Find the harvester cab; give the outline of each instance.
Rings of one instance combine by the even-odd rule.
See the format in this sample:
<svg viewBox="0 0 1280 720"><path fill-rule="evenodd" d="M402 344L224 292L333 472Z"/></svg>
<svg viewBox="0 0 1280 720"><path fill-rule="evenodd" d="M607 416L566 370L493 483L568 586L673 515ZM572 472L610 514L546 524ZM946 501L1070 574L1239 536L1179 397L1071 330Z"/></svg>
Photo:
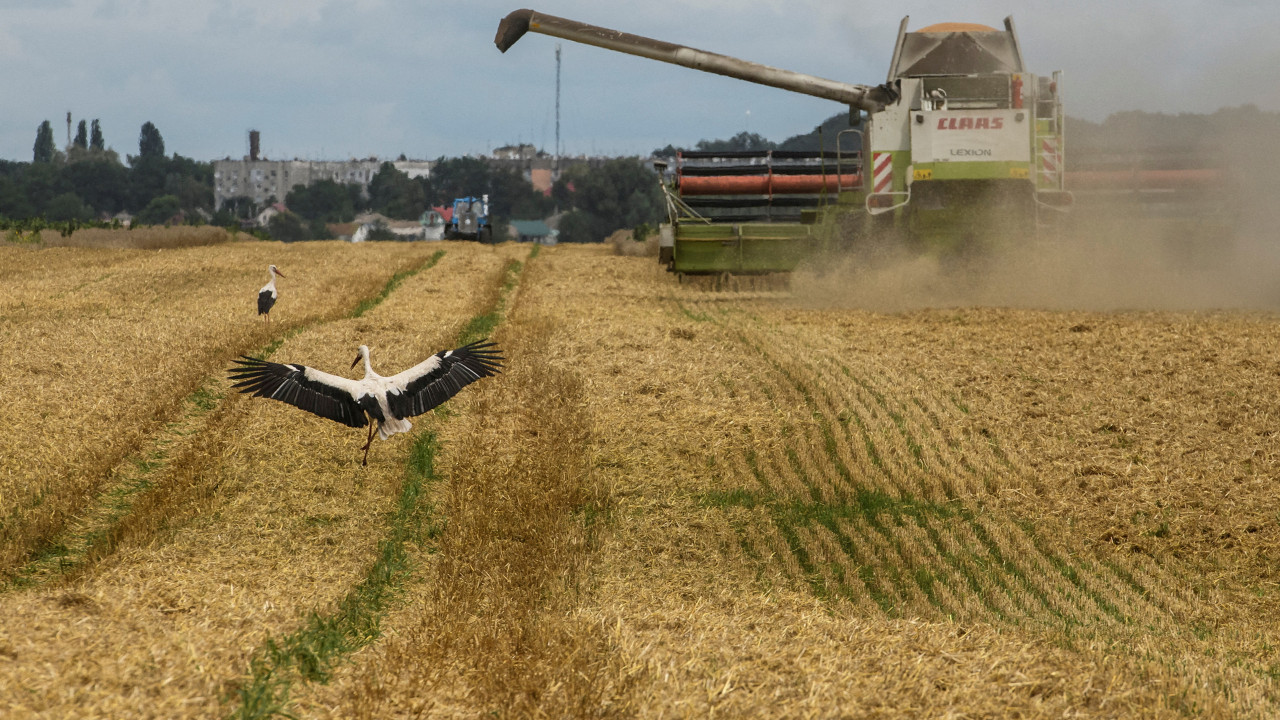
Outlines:
<svg viewBox="0 0 1280 720"><path fill-rule="evenodd" d="M1012 17L1004 19L1004 30L968 23L941 23L908 33L903 18L888 76L900 93L900 100L871 115L867 135L867 157L870 170L864 202L869 216L893 213L897 226L913 237L939 246L973 241L974 237L1032 236L1071 201L1063 186L1063 110L1059 93L1060 72L1044 78L1026 72Z"/></svg>
<svg viewBox="0 0 1280 720"><path fill-rule="evenodd" d="M809 159L775 151L711 158L688 152L677 160L675 190L668 198L673 241L668 265L673 271L693 273L745 273L787 271L815 251L844 247L873 235L900 237L925 249L962 250L1012 238L1023 240L1033 237L1071 202L1063 187L1063 123L1059 72L1045 78L1027 73L1011 17L1004 20L1004 30L966 23L943 23L907 33L907 17L900 24L886 83L872 86L838 82L526 10L514 11L501 21L494 42L503 52L530 31L840 102L850 107L850 128L837 135L835 158L824 151ZM781 209L800 209L798 221Z"/></svg>

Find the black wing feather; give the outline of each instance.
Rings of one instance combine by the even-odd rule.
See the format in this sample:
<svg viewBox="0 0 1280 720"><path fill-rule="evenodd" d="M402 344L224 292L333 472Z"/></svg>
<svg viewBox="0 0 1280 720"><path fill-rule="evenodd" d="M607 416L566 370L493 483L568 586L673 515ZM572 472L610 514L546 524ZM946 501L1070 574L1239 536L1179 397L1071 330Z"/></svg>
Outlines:
<svg viewBox="0 0 1280 720"><path fill-rule="evenodd" d="M264 290L259 292L257 303L259 314L267 314L276 302L276 296L268 290Z"/></svg>
<svg viewBox="0 0 1280 720"><path fill-rule="evenodd" d="M238 366L232 368L229 377L240 392L278 400L325 418L330 419L351 427L364 427L368 423L365 413L348 391L324 383L306 379L306 366L281 364L242 356L236 362Z"/></svg>
<svg viewBox="0 0 1280 720"><path fill-rule="evenodd" d="M486 377L498 374L501 370L503 358L493 342L477 341L451 351L442 351L436 355L440 360L440 365L432 371L408 383L403 393L389 393L388 404L393 414L401 418L420 415L438 406L454 396L469 384Z"/></svg>

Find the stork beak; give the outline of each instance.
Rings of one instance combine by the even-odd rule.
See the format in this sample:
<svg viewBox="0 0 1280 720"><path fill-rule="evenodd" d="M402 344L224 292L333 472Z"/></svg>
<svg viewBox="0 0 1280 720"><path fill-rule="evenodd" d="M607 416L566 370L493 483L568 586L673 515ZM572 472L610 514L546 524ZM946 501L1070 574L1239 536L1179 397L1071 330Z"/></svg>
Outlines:
<svg viewBox="0 0 1280 720"><path fill-rule="evenodd" d="M361 356L362 355L358 354L357 355L353 361L351 368L355 368L357 364L361 361Z"/></svg>
<svg viewBox="0 0 1280 720"><path fill-rule="evenodd" d="M275 272L275 274L281 277L286 277L284 274L277 269L273 272Z"/></svg>

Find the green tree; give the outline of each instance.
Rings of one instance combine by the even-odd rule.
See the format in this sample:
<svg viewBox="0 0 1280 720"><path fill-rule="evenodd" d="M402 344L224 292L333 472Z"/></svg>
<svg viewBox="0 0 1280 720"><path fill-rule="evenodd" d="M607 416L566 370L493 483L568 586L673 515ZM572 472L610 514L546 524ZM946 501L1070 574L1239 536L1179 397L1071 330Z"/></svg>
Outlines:
<svg viewBox="0 0 1280 720"><path fill-rule="evenodd" d="M510 168L495 168L491 175L489 184L490 206L491 215L495 218L495 231L500 231L496 224L511 219L534 219L546 217L554 212L556 201L536 190L517 170Z"/></svg>
<svg viewBox="0 0 1280 720"><path fill-rule="evenodd" d="M34 152L33 163L51 163L54 157L55 149L53 131L50 121L46 120L38 127L37 137L34 146Z"/></svg>
<svg viewBox="0 0 1280 720"><path fill-rule="evenodd" d="M341 184L329 179L324 179L307 186L299 184L294 186L286 196L285 203L289 210L305 219L339 223L353 221L358 209L363 207L360 186L353 183Z"/></svg>
<svg viewBox="0 0 1280 720"><path fill-rule="evenodd" d="M87 122L83 119L79 121L76 134L73 141L73 146L84 149L88 149L88 133Z"/></svg>
<svg viewBox="0 0 1280 720"><path fill-rule="evenodd" d="M384 162L369 183L369 206L373 210L395 219L417 219L427 208L426 193L421 183L409 178L406 174L396 169L392 162Z"/></svg>
<svg viewBox="0 0 1280 720"><path fill-rule="evenodd" d="M175 154L165 161L165 178L162 193L178 196L187 215L196 216L200 211L212 213L214 200L213 191L213 165L209 162L201 162Z"/></svg>
<svg viewBox="0 0 1280 720"><path fill-rule="evenodd" d="M696 146L697 151L712 152L759 151L776 149L776 144L757 134L743 131L727 140L703 140L698 142Z"/></svg>
<svg viewBox="0 0 1280 720"><path fill-rule="evenodd" d="M165 150L163 138L155 125L148 121L142 125L139 138L139 156L143 158L155 157L164 158L165 154Z"/></svg>
<svg viewBox="0 0 1280 720"><path fill-rule="evenodd" d="M102 151L105 149L104 140L101 129L99 119L93 119L91 126L90 142L89 146L91 150Z"/></svg>
<svg viewBox="0 0 1280 720"><path fill-rule="evenodd" d="M176 196L168 195L163 195L153 198L142 211L137 214L136 221L141 224L152 225L168 225L181 213L181 201Z"/></svg>
<svg viewBox="0 0 1280 720"><path fill-rule="evenodd" d="M25 167L21 180L22 187L32 207L35 215L43 214L47 206L53 198L70 190L59 170L53 163L33 163Z"/></svg>
<svg viewBox="0 0 1280 720"><path fill-rule="evenodd" d="M69 185L71 190L96 212L111 215L125 209L129 200L130 181L128 170L111 154L92 154L77 162L69 163L61 169L61 178Z"/></svg>
<svg viewBox="0 0 1280 720"><path fill-rule="evenodd" d="M696 143L693 149L697 151L712 152L760 151L778 149L778 145L758 134L743 131L726 140L701 140ZM677 152L688 151L690 148L679 148L669 144L663 148L656 149L652 152L652 156L659 157L673 157Z"/></svg>
<svg viewBox="0 0 1280 720"><path fill-rule="evenodd" d="M566 201L571 209L560 224L560 240L568 242L599 242L618 229L633 228L643 223L657 225L664 211L664 203L656 175L638 158L615 158L595 168L585 165L576 165L569 168L557 182L554 194Z"/></svg>
<svg viewBox="0 0 1280 720"><path fill-rule="evenodd" d="M490 166L484 161L477 158L463 157L437 160L427 185L427 201L433 205L450 205L455 198L474 196L478 197L489 192L492 172Z"/></svg>
<svg viewBox="0 0 1280 720"><path fill-rule="evenodd" d="M168 162L164 156L144 155L128 157L131 165L129 175L129 199L128 208L133 211L146 207L151 200L164 194L167 176Z"/></svg>
<svg viewBox="0 0 1280 720"><path fill-rule="evenodd" d="M324 240L333 239L333 235L324 221L318 218L308 222L307 227L308 234L312 240Z"/></svg>
<svg viewBox="0 0 1280 720"><path fill-rule="evenodd" d="M790 137L777 145L775 149L789 151L807 151L812 152L820 150L835 155L838 141L842 153L858 152L861 148L861 135L849 133L840 138L840 132L855 127L850 124L850 113L842 112L833 115L825 120L811 132Z"/></svg>
<svg viewBox="0 0 1280 720"><path fill-rule="evenodd" d="M308 232L301 219L295 213L286 212L273 215L268 223L268 233L277 240L285 243L303 241L309 239Z"/></svg>
<svg viewBox="0 0 1280 720"><path fill-rule="evenodd" d="M79 221L93 220L93 210L89 207L75 193L67 192L54 197L47 205L44 210L44 217L48 220L54 222Z"/></svg>
<svg viewBox="0 0 1280 720"><path fill-rule="evenodd" d="M585 212L573 210L566 213L561 217L558 228L559 234L557 239L561 242L600 242L608 235L596 235L589 215Z"/></svg>
<svg viewBox="0 0 1280 720"><path fill-rule="evenodd" d="M201 210L211 212L214 198L212 185L202 181L196 176L170 172L166 177L164 193L179 197L180 204L183 211L188 214L194 214Z"/></svg>
<svg viewBox="0 0 1280 720"><path fill-rule="evenodd" d="M6 177L0 177L0 217L12 220L22 220L32 217L37 214L20 184L12 178Z"/></svg>

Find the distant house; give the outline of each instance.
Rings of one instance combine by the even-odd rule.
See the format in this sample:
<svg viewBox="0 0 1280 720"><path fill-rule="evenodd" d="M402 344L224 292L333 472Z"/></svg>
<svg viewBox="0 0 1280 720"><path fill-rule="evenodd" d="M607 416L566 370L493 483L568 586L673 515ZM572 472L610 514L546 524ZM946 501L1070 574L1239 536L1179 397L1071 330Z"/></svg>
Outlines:
<svg viewBox="0 0 1280 720"><path fill-rule="evenodd" d="M393 166L398 170L406 174L409 179L425 178L429 178L435 162L431 161L401 160L393 161Z"/></svg>
<svg viewBox="0 0 1280 720"><path fill-rule="evenodd" d="M376 213L368 213L357 217L355 222L357 227L350 237L350 242L362 242L374 237L378 237L386 233L395 239L408 241L439 238L427 238L424 225L419 221L411 221L393 220Z"/></svg>
<svg viewBox="0 0 1280 720"><path fill-rule="evenodd" d="M495 148L492 152L492 157L497 159L508 160L525 160L532 159L538 156L539 152L535 146L531 144L520 144L518 145L511 145Z"/></svg>
<svg viewBox="0 0 1280 720"><path fill-rule="evenodd" d="M285 204L277 202L262 210L255 218L255 224L259 227L267 227L270 221L273 217L286 211Z"/></svg>
<svg viewBox="0 0 1280 720"><path fill-rule="evenodd" d="M531 242L546 245L556 245L556 231L552 230L543 220L512 220L511 225L516 238L517 242Z"/></svg>

